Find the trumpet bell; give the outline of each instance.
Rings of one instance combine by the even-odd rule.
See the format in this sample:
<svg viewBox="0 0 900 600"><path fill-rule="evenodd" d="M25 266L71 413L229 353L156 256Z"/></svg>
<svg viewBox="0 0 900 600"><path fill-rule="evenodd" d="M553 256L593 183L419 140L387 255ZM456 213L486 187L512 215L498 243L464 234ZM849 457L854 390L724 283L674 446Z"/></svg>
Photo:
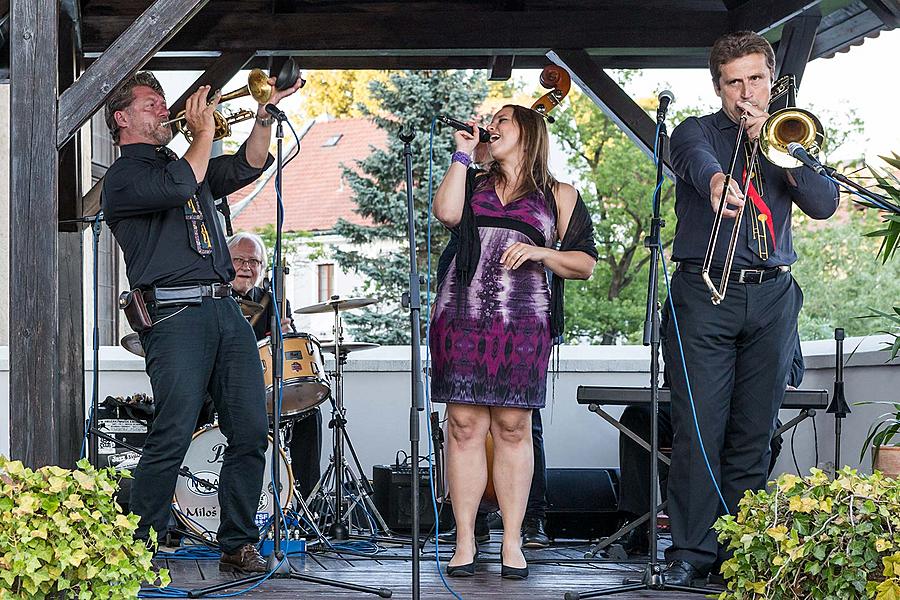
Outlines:
<svg viewBox="0 0 900 600"><path fill-rule="evenodd" d="M802 109L794 108L787 108L774 112L764 123L759 136L760 152L771 162L777 166L784 168L792 168L799 167L802 163L789 154L788 145L794 142L799 143L812 156L824 162L824 156L821 149L825 141L824 130L818 118L810 112Z"/></svg>

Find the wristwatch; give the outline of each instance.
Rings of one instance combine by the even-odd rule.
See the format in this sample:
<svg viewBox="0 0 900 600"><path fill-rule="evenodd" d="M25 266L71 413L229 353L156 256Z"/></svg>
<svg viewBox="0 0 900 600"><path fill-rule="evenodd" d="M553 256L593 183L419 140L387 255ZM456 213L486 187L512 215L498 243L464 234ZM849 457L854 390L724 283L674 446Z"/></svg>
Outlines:
<svg viewBox="0 0 900 600"><path fill-rule="evenodd" d="M268 115L264 118L257 115L256 122L261 126L268 127L273 125L275 121L275 117Z"/></svg>

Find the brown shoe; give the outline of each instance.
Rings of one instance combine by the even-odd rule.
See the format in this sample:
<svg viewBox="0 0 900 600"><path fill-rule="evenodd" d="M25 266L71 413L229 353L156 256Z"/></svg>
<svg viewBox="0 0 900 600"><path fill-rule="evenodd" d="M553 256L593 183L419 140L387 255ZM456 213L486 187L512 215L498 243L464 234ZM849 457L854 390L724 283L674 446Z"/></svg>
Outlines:
<svg viewBox="0 0 900 600"><path fill-rule="evenodd" d="M267 572L266 560L260 555L255 545L248 543L241 547L234 554L222 554L219 564L219 570L223 572L252 573L263 573Z"/></svg>

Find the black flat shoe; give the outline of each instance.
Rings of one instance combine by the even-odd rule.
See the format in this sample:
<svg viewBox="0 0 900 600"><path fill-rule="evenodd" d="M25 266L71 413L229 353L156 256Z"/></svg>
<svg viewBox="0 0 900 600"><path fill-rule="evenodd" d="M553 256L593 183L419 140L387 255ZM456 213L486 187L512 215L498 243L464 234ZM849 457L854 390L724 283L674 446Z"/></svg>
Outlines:
<svg viewBox="0 0 900 600"><path fill-rule="evenodd" d="M526 579L529 575L529 570L527 565L523 568L517 568L508 566L502 563L502 543L501 546L501 577L505 579L519 580Z"/></svg>
<svg viewBox="0 0 900 600"><path fill-rule="evenodd" d="M693 587L695 581L705 579L707 574L702 573L690 563L682 560L674 560L668 564L663 573L663 581L665 585L685 587Z"/></svg>
<svg viewBox="0 0 900 600"><path fill-rule="evenodd" d="M448 565L446 568L446 574L450 577L471 577L475 575L475 569L479 552L478 546L476 542L476 550L472 562L462 565L452 566Z"/></svg>

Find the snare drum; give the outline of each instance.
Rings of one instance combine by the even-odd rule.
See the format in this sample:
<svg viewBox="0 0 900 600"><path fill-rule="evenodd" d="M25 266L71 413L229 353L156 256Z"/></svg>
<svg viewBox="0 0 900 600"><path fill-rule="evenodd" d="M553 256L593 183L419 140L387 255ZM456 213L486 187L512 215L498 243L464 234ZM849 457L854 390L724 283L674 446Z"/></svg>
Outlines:
<svg viewBox="0 0 900 600"><path fill-rule="evenodd" d="M216 424L200 430L194 434L182 465L192 473L195 479L179 476L176 483L174 506L177 519L189 530L213 542L219 527L221 515L217 492L224 451L228 442ZM270 435L266 453L266 463L256 516L256 525L263 526L274 514L271 458L273 441ZM279 498L282 509L290 506L293 492L293 476L286 455L282 449L278 460L280 489ZM215 488L204 487L204 483L214 484Z"/></svg>
<svg viewBox="0 0 900 600"><path fill-rule="evenodd" d="M320 344L316 338L306 333L299 332L284 334L283 339L284 358L283 363L283 392L280 419L296 419L308 416L312 410L327 399L330 393L330 387L326 378ZM274 415L273 402L273 362L269 337L257 343L267 392L267 410L270 416Z"/></svg>

